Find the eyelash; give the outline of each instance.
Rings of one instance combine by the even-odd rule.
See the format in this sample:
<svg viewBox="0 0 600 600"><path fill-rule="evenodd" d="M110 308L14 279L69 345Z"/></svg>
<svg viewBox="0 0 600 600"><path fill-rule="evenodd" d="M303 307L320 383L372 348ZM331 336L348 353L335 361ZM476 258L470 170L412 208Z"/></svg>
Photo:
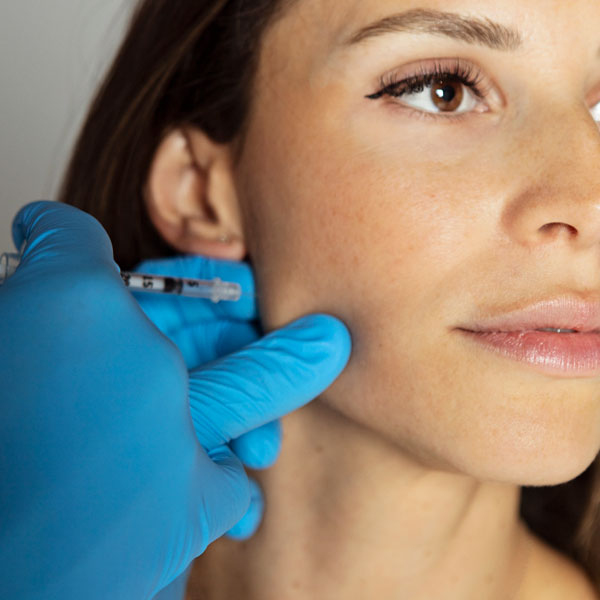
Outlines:
<svg viewBox="0 0 600 600"><path fill-rule="evenodd" d="M480 71L472 65L457 59L450 65L435 60L432 67L421 66L417 73L401 80L397 80L397 73L392 73L381 77L379 83L380 91L364 97L375 100L385 96L399 98L406 94L418 93L438 80L451 80L459 82L469 88L476 97L482 100L489 94L491 86ZM460 120L471 113L467 112L454 114L450 113L443 117L444 113L431 113L405 105L405 108L417 113L419 117L452 120Z"/></svg>

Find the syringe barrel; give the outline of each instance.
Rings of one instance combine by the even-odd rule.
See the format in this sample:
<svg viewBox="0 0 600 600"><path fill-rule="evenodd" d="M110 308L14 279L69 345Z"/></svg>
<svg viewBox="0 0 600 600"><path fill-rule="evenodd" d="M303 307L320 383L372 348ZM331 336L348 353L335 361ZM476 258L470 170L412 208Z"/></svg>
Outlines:
<svg viewBox="0 0 600 600"><path fill-rule="evenodd" d="M208 299L216 303L223 300L234 301L239 300L242 294L241 285L236 282L226 282L217 277L209 281L176 278L138 273L121 272L121 275L126 285L135 291L162 293L176 293L184 296ZM0 286L16 271L20 263L21 253L2 253L0 257ZM170 289L168 283L174 281L178 284L175 289Z"/></svg>

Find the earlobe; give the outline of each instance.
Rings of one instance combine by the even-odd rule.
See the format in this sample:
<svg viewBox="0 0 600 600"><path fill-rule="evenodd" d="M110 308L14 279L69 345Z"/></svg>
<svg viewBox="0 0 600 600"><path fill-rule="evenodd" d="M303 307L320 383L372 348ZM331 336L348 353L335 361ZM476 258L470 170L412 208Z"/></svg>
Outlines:
<svg viewBox="0 0 600 600"><path fill-rule="evenodd" d="M216 144L201 131L194 128L172 130L161 142L153 158L144 192L145 203L150 219L159 233L168 243L181 252L198 254L232 260L240 260L244 258L246 251L241 224L241 216L233 179L233 174L227 146Z"/></svg>

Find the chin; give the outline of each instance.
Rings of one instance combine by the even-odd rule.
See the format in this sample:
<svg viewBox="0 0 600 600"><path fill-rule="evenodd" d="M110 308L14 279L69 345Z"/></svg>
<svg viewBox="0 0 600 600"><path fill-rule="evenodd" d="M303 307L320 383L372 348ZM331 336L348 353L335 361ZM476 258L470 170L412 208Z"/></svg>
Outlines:
<svg viewBox="0 0 600 600"><path fill-rule="evenodd" d="M497 456L492 460L481 462L461 465L458 470L482 481L494 481L522 486L552 486L562 484L574 479L587 469L597 456L598 452L598 445L582 447L581 443L571 447L549 443L543 452L532 452L532 447L523 447L520 452L516 448L514 453L509 456Z"/></svg>
<svg viewBox="0 0 600 600"><path fill-rule="evenodd" d="M595 459L597 452L592 455L580 457L576 460L564 461L557 458L554 462L547 465L541 465L536 473L531 473L519 483L523 486L551 486L563 484L574 479L586 470Z"/></svg>

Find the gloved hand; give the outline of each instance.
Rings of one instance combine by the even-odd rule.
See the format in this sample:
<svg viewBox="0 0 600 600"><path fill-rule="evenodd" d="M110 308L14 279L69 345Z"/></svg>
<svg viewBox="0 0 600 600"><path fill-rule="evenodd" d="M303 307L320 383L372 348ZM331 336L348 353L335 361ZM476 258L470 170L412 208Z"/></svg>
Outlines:
<svg viewBox="0 0 600 600"><path fill-rule="evenodd" d="M156 294L131 291L145 313L161 332L177 345L189 371L256 341L263 335L257 320L253 273L247 263L191 255L162 259L147 260L134 267L133 272L189 278L208 279L218 277L225 281L234 281L240 284L244 293L239 301L214 303L176 295ZM244 465L253 469L263 469L272 465L277 459L281 444L281 429L279 420L273 420L230 441L229 446ZM262 518L264 503L262 492L257 483L249 476L251 492L250 506L242 518L226 535L234 539L247 539L255 532Z"/></svg>
<svg viewBox="0 0 600 600"><path fill-rule="evenodd" d="M207 545L232 527L247 510L250 498L249 484L242 465L227 443L301 406L325 390L347 364L351 343L347 329L335 318L321 314L305 316L234 353L189 371L179 348L150 321L121 280L107 234L93 217L71 206L37 201L19 210L12 227L16 247L27 242L20 268L0 289L2 412L0 423L0 588L4 597L24 599L148 599L179 575Z"/></svg>

